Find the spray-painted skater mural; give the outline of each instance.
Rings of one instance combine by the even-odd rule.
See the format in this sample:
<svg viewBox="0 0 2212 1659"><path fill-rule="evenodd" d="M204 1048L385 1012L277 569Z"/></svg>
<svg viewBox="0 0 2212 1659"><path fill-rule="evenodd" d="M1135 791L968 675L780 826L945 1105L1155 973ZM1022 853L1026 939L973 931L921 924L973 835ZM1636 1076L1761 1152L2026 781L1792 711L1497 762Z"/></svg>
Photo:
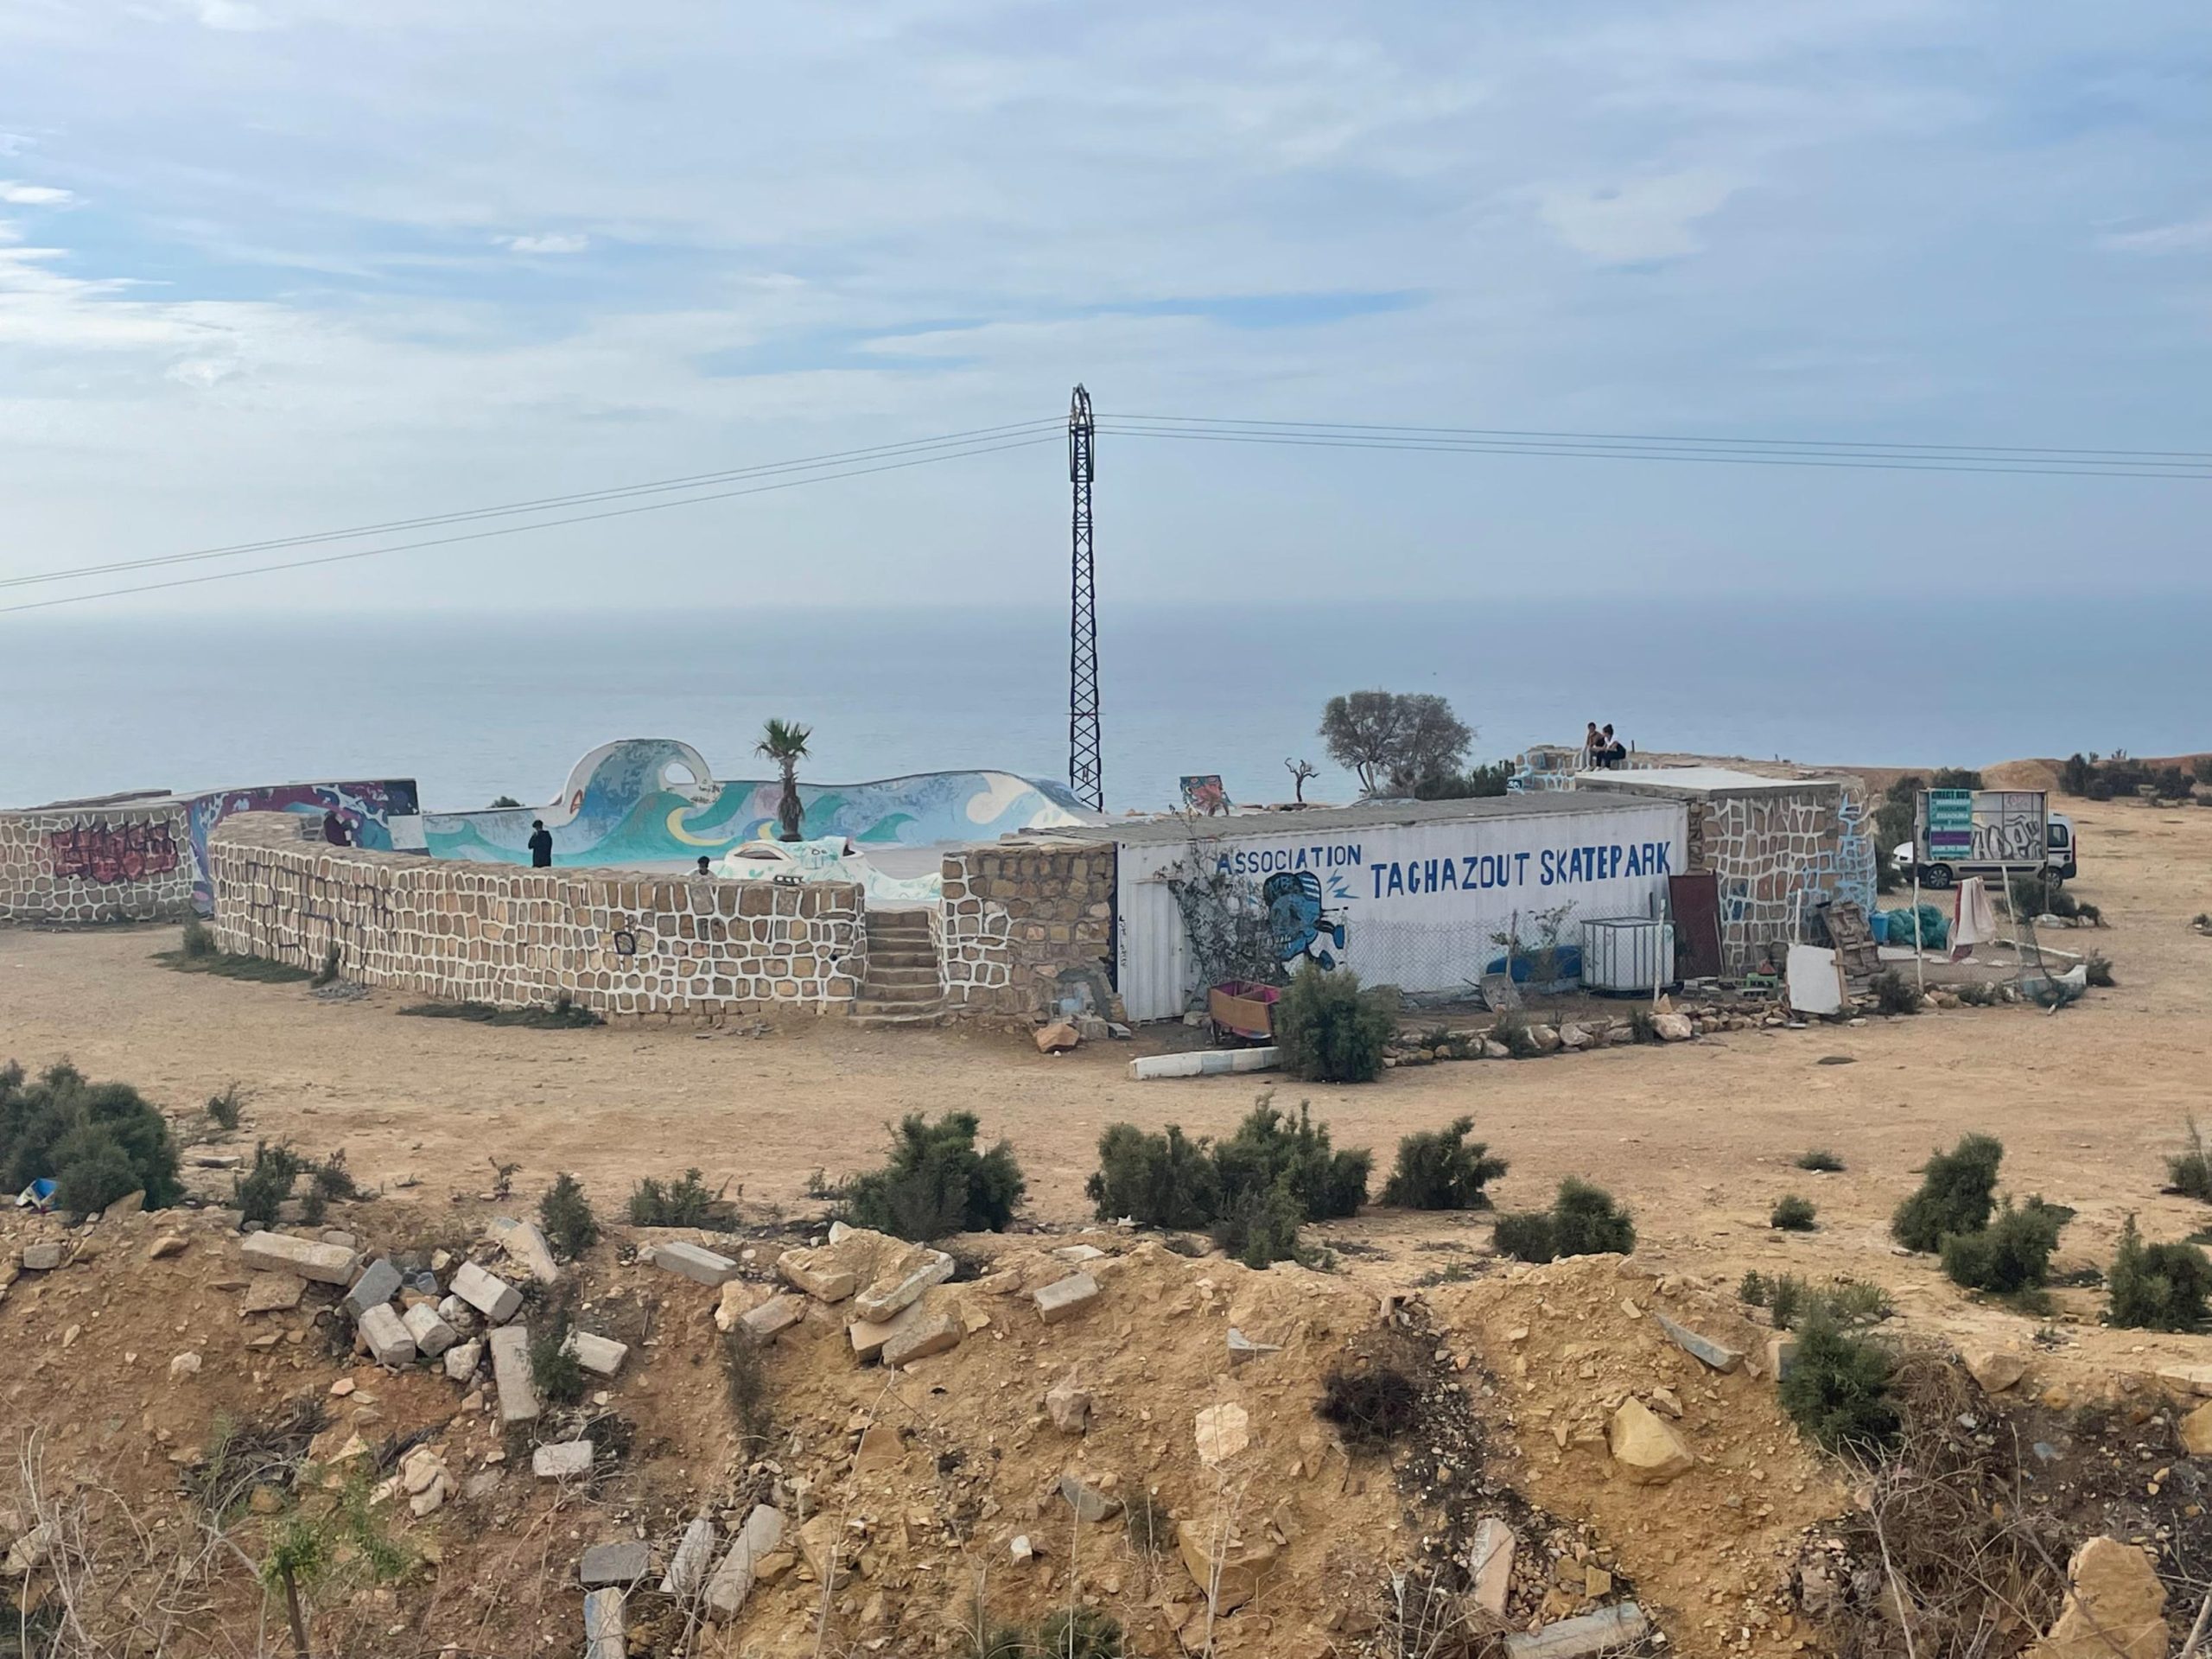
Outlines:
<svg viewBox="0 0 2212 1659"><path fill-rule="evenodd" d="M531 823L542 818L553 836L556 865L691 864L700 856L717 857L745 842L777 836L778 780L715 780L698 751L675 739L628 739L601 745L576 763L559 800L543 806L425 815L427 849L437 858L526 864ZM934 772L853 785L799 785L805 839L844 836L860 846L920 846L993 839L1018 829L1065 826L1084 822L1081 806L1063 788L997 771Z"/></svg>
<svg viewBox="0 0 2212 1659"><path fill-rule="evenodd" d="M202 915L212 913L213 899L207 859L207 836L224 817L239 811L284 811L319 818L334 810L346 826L351 843L374 851L420 851L423 846L416 785L413 779L291 784L211 791L189 798L188 804L194 908Z"/></svg>

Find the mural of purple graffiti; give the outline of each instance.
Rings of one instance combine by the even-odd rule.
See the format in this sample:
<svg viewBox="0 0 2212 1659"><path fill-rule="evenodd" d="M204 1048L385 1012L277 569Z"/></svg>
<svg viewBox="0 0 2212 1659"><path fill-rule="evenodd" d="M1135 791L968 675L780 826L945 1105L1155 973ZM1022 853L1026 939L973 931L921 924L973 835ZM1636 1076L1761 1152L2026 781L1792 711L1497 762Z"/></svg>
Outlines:
<svg viewBox="0 0 2212 1659"><path fill-rule="evenodd" d="M241 811L286 811L319 818L334 811L345 826L351 843L373 851L423 851L424 846L416 783L408 779L370 781L325 782L258 786L214 791L191 797L188 804L193 874L193 904L201 915L212 912L213 899L207 851L208 835L226 816Z"/></svg>

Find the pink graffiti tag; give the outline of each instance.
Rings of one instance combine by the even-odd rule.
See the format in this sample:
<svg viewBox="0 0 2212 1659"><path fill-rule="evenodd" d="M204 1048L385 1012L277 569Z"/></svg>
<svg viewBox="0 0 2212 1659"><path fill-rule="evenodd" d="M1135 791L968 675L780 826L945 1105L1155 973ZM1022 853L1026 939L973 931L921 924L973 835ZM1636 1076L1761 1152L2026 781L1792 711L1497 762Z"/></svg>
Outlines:
<svg viewBox="0 0 2212 1659"><path fill-rule="evenodd" d="M55 875L108 885L171 872L178 868L179 855L172 828L168 823L125 823L111 827L102 820L50 834L48 840Z"/></svg>

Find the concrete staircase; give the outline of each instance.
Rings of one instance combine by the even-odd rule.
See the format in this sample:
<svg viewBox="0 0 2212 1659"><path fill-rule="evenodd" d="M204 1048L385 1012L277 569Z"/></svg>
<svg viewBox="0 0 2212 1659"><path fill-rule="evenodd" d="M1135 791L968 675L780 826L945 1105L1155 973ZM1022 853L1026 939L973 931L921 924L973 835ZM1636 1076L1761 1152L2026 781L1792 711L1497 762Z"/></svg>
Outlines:
<svg viewBox="0 0 2212 1659"><path fill-rule="evenodd" d="M945 1006L937 954L931 937L929 912L922 910L870 910L868 913L868 961L862 988L852 1007L851 1017L855 1023L874 1026L934 1025L944 1017Z"/></svg>

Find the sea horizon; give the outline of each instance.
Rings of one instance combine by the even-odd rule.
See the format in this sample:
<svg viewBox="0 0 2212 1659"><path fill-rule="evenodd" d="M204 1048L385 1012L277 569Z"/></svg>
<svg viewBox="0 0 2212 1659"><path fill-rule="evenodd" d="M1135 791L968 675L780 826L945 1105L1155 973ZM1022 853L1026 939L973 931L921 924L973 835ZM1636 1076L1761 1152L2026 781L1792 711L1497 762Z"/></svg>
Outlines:
<svg viewBox="0 0 2212 1659"><path fill-rule="evenodd" d="M1064 611L947 606L883 610L734 611L18 618L0 631L0 806L144 789L194 790L324 778L414 777L431 810L552 799L582 753L615 737L668 736L692 744L722 779L764 776L753 742L771 715L813 728L808 779L837 783L968 767L1065 780L1068 646ZM1537 742L1572 742L1595 719L1644 748L1840 765L1974 765L2080 750L2178 753L2207 747L2212 595L1922 600L1743 598L1484 601L1472 590L1423 601L1231 602L1217 607L1101 604L1100 646L1107 804L1111 811L1172 805L1182 774L1219 773L1234 801L1289 799L1288 758L1319 766L1310 798L1350 799L1352 780L1329 761L1315 730L1329 696L1368 686L1443 694L1477 733L1470 760L1507 758Z"/></svg>

